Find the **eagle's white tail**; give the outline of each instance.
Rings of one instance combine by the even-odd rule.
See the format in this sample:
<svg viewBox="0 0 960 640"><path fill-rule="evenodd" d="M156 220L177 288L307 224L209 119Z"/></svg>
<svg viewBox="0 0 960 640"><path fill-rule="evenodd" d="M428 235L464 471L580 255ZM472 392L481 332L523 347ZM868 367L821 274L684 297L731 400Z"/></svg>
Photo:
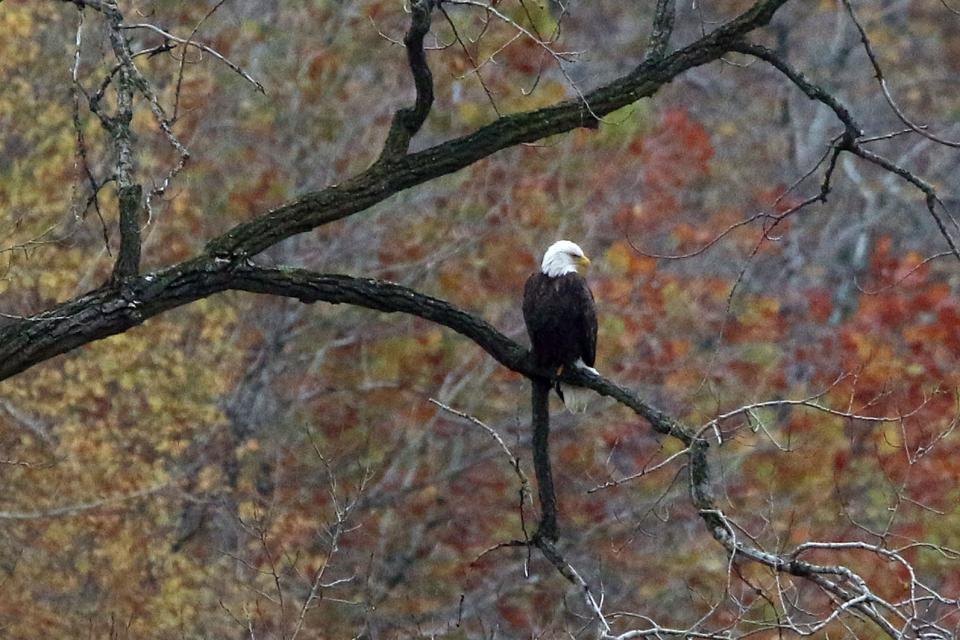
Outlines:
<svg viewBox="0 0 960 640"><path fill-rule="evenodd" d="M594 392L587 388L583 387L564 385L559 385L558 391L565 406L570 413L584 413L588 406L591 394ZM580 358L573 365L579 368L583 369L599 376L598 371L592 367L586 366Z"/></svg>

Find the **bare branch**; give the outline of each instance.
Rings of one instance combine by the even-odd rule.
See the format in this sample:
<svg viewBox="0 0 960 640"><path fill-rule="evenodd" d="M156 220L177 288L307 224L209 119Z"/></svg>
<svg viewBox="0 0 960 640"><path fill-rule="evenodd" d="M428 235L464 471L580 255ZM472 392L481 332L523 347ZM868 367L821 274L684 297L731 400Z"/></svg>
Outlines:
<svg viewBox="0 0 960 640"><path fill-rule="evenodd" d="M155 25L148 23L137 23L133 24L121 24L118 28L127 30L136 29L145 29L156 33L171 41L184 45L185 48L194 47L213 56L254 86L262 94L267 95L264 86L258 81L252 77L238 65L230 60L208 45L192 40L197 30L195 29L188 38L181 38ZM208 14L197 27L218 8L218 4Z"/></svg>
<svg viewBox="0 0 960 640"><path fill-rule="evenodd" d="M117 182L118 204L120 219L120 247L112 277L115 282L136 275L139 271L141 247L139 214L141 206L142 187L135 182L131 126L133 112L134 74L131 68L134 64L129 55L126 41L117 29L121 16L117 11L111 17L109 33L111 43L120 66L117 82L117 114L110 121L109 129L116 153L115 177Z"/></svg>
<svg viewBox="0 0 960 640"><path fill-rule="evenodd" d="M0 511L0 520L32 520L67 517L90 511L155 494L169 488L170 483L165 483L126 494L80 503L27 512Z"/></svg>
<svg viewBox="0 0 960 640"><path fill-rule="evenodd" d="M557 504L549 455L549 394L551 386L549 379L533 378L531 382L532 392L532 420L533 434L532 438L533 458L537 480L541 511L539 527L534 536L535 541L543 540L553 542L559 538L557 523Z"/></svg>
<svg viewBox="0 0 960 640"><path fill-rule="evenodd" d="M470 422L478 426L488 433L497 443L510 461L510 465L514 470L517 475L521 485L521 492L524 496L529 493L529 481L521 466L519 458L515 456L497 431L476 417L453 408L433 398L429 398L428 401L443 410Z"/></svg>
<svg viewBox="0 0 960 640"><path fill-rule="evenodd" d="M454 40L460 44L461 48L473 67L473 71L476 75L478 80L494 111L498 117L502 116L496 101L481 72L481 68L497 54L499 50L490 55L485 62L479 64L460 35L455 23L441 4L440 10L451 29L453 33ZM503 47L507 46L520 36L519 32L514 38L507 42Z"/></svg>
<svg viewBox="0 0 960 640"><path fill-rule="evenodd" d="M842 0L843 4L856 28L860 36L861 42L873 69L885 100L900 121L914 132L930 140L942 145L954 148L960 148L960 141L951 141L930 133L925 125L918 125L908 118L893 98L885 79L883 72L872 46L871 42L865 30L857 17L850 0Z"/></svg>
<svg viewBox="0 0 960 640"><path fill-rule="evenodd" d="M617 480L610 481L592 488L587 491L587 493L593 493L605 489L619 486L623 484L645 476L665 467L678 458L685 455L691 450L687 447L669 456L665 459L651 466L646 466L640 471L636 473Z"/></svg>
<svg viewBox="0 0 960 640"><path fill-rule="evenodd" d="M84 13L80 10L75 41L74 61L71 67L72 117L77 147L76 152L75 166L80 165L89 184L90 194L82 211L74 214L84 218L91 203L94 207L101 225L105 249L110 255L109 237L107 226L100 208L98 195L103 183L97 181L89 165L86 142L80 117L80 97L83 92L79 79L79 70L81 55L82 38L84 23Z"/></svg>
<svg viewBox="0 0 960 640"><path fill-rule="evenodd" d="M926 206L928 211L934 219L941 234L945 239L955 257L960 261L960 251L954 238L937 210L937 205L942 203L935 189L930 183L892 161L857 144L853 144L849 150L854 154L898 176L918 189L924 194Z"/></svg>
<svg viewBox="0 0 960 640"><path fill-rule="evenodd" d="M828 92L813 83L770 50L757 45L738 43L730 48L764 60L779 70L809 97L831 108L846 130L836 145L829 175L840 151L847 151L898 176L924 193L927 210L933 218L941 234L947 242L953 254L960 260L960 250L937 209L937 205L942 203L934 188L930 183L894 162L866 148L861 144L864 132L847 108ZM877 65L868 41L859 23L857 23L872 61ZM824 201L829 189L829 180L825 180L821 195ZM855 22L857 21L848 0L842 0ZM882 86L886 92L879 66L875 66ZM888 136L881 136L865 139L871 142ZM913 129L915 125L904 119L904 123ZM942 143L946 141L936 140Z"/></svg>
<svg viewBox="0 0 960 640"><path fill-rule="evenodd" d="M857 138L863 135L863 128L854 118L847 107L842 104L827 91L811 82L800 72L792 67L774 52L764 46L740 42L734 45L732 49L741 53L747 54L762 60L779 70L783 74L811 99L820 102L830 108L845 127L848 134L853 138Z"/></svg>
<svg viewBox="0 0 960 640"><path fill-rule="evenodd" d="M178 70L176 86L174 94L174 103L173 114L170 120L175 122L178 118L182 84L184 76L188 48L193 43L193 39L205 21L211 17L227 0L219 0L197 23L183 44L184 48L183 54L180 57L180 62ZM263 87L255 82L253 83L261 92L265 94ZM247 75L243 76L249 81L253 80ZM239 73L243 74L242 69Z"/></svg>
<svg viewBox="0 0 960 640"><path fill-rule="evenodd" d="M314 571L310 584L310 589L300 608L296 623L290 638L295 640L304 628L306 616L311 607L321 596L321 590L349 580L336 580L324 585L323 580L332 558L338 551L341 538L346 530L347 521L365 488L366 476L358 489L355 497L344 505L340 504L336 494L336 478L327 460L314 442L314 448L325 468L329 479L331 495L335 513L335 521L330 534L329 550L320 566Z"/></svg>
<svg viewBox="0 0 960 640"><path fill-rule="evenodd" d="M565 64L576 57L577 52L568 52L556 51L537 33L533 33L514 20L497 9L494 3L485 3L478 0L444 0L449 4L472 6L480 8L516 30L518 34L528 38L555 60L561 73L569 86L573 89L586 110L593 119L586 122L581 126L593 128L598 127L602 116L594 112L588 99L567 71Z"/></svg>
<svg viewBox="0 0 960 640"><path fill-rule="evenodd" d="M394 115L381 155L380 160L404 155L407 151L412 137L420 130L428 115L434 99L433 88L433 77L426 59L424 48L424 39L430 28L434 0L412 0L411 5L411 23L404 39L409 67L414 80L416 91L415 104L411 107L400 109Z"/></svg>
<svg viewBox="0 0 960 640"><path fill-rule="evenodd" d="M652 24L652 30L646 52L645 59L655 59L662 58L667 50L673 30L675 15L675 0L658 0Z"/></svg>
<svg viewBox="0 0 960 640"><path fill-rule="evenodd" d="M576 587L588 607L595 618L600 628L601 638L609 638L611 628L590 586L580 575L572 565L567 562L551 541L544 538L538 538L536 544L546 559L551 562L561 575Z"/></svg>

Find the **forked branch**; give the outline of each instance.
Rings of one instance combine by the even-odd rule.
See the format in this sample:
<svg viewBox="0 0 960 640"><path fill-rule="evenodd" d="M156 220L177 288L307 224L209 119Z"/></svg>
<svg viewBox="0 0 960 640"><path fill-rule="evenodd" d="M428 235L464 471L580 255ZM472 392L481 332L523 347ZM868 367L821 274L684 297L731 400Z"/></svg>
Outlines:
<svg viewBox="0 0 960 640"><path fill-rule="evenodd" d="M763 60L779 71L810 98L823 104L831 109L844 128L844 132L834 144L835 153L831 162L835 165L836 153L846 151L900 178L913 186L923 194L926 207L954 256L960 261L960 248L938 210L938 206L943 207L943 203L932 184L926 180L891 160L866 148L864 143L883 138L888 136L865 138L863 129L846 106L832 94L810 80L771 50L761 46L742 42L732 44L731 49ZM877 65L878 77L886 94L886 86L883 82L882 75ZM936 141L946 144L942 139ZM825 197L826 193L822 190L821 194ZM876 63L870 51L871 59ZM849 7L849 3L845 1L845 5ZM903 120L909 125L909 121Z"/></svg>

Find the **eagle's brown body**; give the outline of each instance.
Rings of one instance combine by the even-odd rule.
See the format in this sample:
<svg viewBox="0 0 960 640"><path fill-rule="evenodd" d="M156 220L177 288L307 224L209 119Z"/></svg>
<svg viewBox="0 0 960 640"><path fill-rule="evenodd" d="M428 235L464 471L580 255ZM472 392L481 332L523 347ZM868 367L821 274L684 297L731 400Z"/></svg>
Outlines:
<svg viewBox="0 0 960 640"><path fill-rule="evenodd" d="M554 369L572 366L579 358L587 367L593 367L596 355L597 319L593 296L584 278L575 272L552 277L539 271L529 277L525 286L523 302L523 316L531 340L533 353L539 366Z"/></svg>

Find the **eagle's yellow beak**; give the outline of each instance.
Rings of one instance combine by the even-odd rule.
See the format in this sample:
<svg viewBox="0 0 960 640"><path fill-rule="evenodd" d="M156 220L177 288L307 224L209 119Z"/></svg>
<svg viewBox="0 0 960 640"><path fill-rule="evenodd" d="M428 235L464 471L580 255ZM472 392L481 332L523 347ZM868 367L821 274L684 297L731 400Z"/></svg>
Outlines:
<svg viewBox="0 0 960 640"><path fill-rule="evenodd" d="M577 259L578 263L585 268L590 266L591 262L589 258L587 256L583 255L584 256L578 256Z"/></svg>

